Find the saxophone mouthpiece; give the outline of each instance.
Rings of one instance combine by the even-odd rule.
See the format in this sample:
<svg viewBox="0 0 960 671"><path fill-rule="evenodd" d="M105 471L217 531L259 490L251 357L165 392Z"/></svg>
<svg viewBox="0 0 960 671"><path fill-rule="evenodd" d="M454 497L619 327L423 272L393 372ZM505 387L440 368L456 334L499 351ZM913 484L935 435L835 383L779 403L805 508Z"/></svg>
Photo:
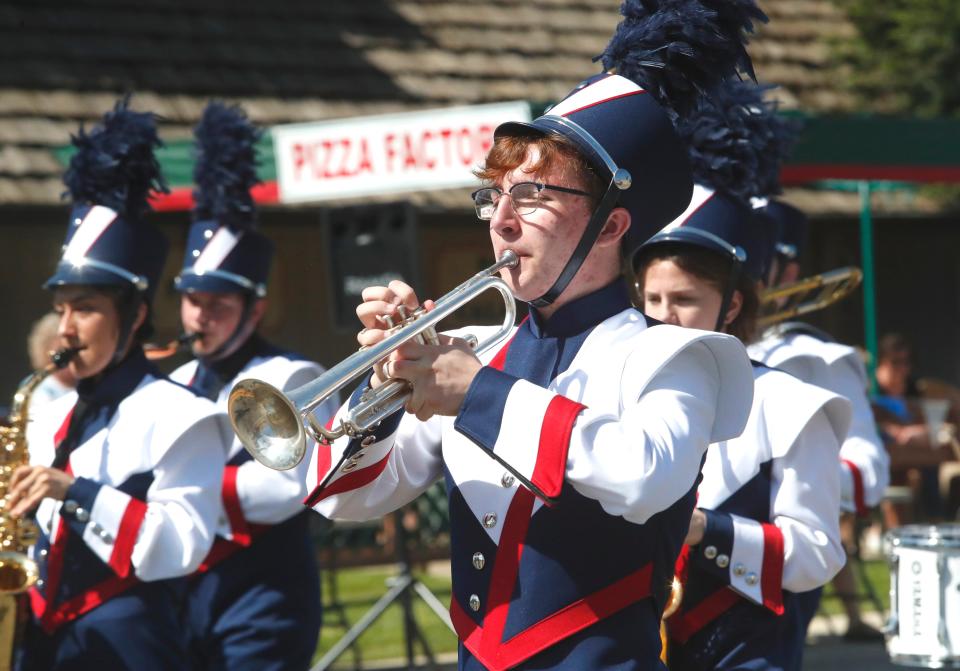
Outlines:
<svg viewBox="0 0 960 671"><path fill-rule="evenodd" d="M84 346L71 347L61 348L51 353L50 358L52 364L56 370L64 369L78 353L87 348Z"/></svg>

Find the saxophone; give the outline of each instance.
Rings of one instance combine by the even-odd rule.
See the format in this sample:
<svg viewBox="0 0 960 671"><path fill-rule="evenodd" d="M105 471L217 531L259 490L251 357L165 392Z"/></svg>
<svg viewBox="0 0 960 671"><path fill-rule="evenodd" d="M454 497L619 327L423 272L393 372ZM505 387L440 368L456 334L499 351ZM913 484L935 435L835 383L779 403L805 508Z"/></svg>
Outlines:
<svg viewBox="0 0 960 671"><path fill-rule="evenodd" d="M30 464L26 436L30 402L33 393L42 381L53 372L67 366L70 361L82 348L64 348L52 353L50 363L27 377L19 386L13 398L7 426L0 426L0 671L10 668L17 618L17 604L14 595L24 592L36 583L39 573L37 564L26 555L27 549L36 542L38 535L37 525L28 518L12 519L7 508L7 497L12 476L17 467Z"/></svg>
<svg viewBox="0 0 960 671"><path fill-rule="evenodd" d="M33 393L42 381L52 373L65 367L81 348L65 348L52 353L50 363L27 377L18 388L13 398L8 421L10 426L0 426L0 594L16 594L25 591L36 582L38 575L37 564L26 555L27 548L35 543L38 537L38 531L35 523L27 518L15 519L11 518L7 509L7 497L13 472L20 466L29 465L29 455L26 437L30 401Z"/></svg>

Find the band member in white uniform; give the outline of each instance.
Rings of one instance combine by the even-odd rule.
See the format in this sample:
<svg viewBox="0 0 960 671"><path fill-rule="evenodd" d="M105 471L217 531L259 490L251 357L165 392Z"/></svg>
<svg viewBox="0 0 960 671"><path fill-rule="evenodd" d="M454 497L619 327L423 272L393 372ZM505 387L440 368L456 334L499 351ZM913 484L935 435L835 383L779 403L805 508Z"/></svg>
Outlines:
<svg viewBox="0 0 960 671"><path fill-rule="evenodd" d="M255 462L234 437L224 463L220 492L221 506L215 546L190 584L187 613L191 665L199 671L219 669L260 671L306 669L312 659L320 629L320 590L318 569L308 527L309 514L300 501L305 497L306 464L289 471L272 471ZM239 379L253 376L284 390L294 389L323 373L321 366L270 344L256 332L266 310L266 288L273 252L272 242L254 227L256 212L250 190L256 182L256 142L261 134L240 109L215 102L208 105L195 133L197 152L194 222L189 233L182 271L175 283L181 294L181 317L185 333L200 335L191 344L196 359L180 367L170 376L215 402L225 412L230 390ZM336 409L335 399L317 411L332 416Z"/></svg>
<svg viewBox="0 0 960 671"><path fill-rule="evenodd" d="M688 670L753 669L789 669L802 652L803 635L786 614L794 594L825 584L845 562L838 529L839 472L826 466L835 462L849 423L849 402L834 394L802 382L788 374L758 364L754 366L755 390L750 418L742 436L710 445L695 510L677 572L685 588L678 612L667 620L669 668ZM748 343L757 313L757 286L765 275L772 224L749 206L751 143L758 153L763 148L748 124L738 125L731 110L739 110L755 123L763 102L756 86L727 86L731 99L718 106L702 105L688 135L697 186L686 212L641 247L638 283L645 313L668 324L733 333Z"/></svg>
<svg viewBox="0 0 960 671"><path fill-rule="evenodd" d="M889 483L890 458L878 433L868 395L868 379L862 359L856 349L838 342L821 330L801 322L786 322L769 328L749 349L751 357L770 366L784 370L809 383L822 387L846 398L851 402L853 413L850 429L841 446L839 468L841 480L841 505L843 511L862 517L879 504ZM799 266L806 244L807 218L800 210L778 200L771 200L762 208L777 224L774 262L769 274L772 282L782 284L799 279ZM840 594L849 621L847 636L852 639L880 639L882 634L861 620L855 580L850 568L846 567L833 583ZM806 599L801 616L808 624L819 604L819 591Z"/></svg>
<svg viewBox="0 0 960 671"><path fill-rule="evenodd" d="M33 610L18 665L19 669L184 669L186 658L180 616L186 576L195 570L211 547L218 508L216 491L230 429L227 418L210 403L166 378L145 359L141 344L151 333L151 306L168 248L162 234L145 220L149 190L162 187L153 150L158 144L153 115L131 112L124 100L89 134L81 130L73 139L76 150L64 179L74 203L61 260L45 286L52 291L62 347L81 348L69 366L79 381L77 389L43 407L30 424L27 438L32 465L14 473L9 503L15 516L35 514L41 535L31 554L40 567L40 579L28 595Z"/></svg>
<svg viewBox="0 0 960 671"><path fill-rule="evenodd" d="M603 63L622 74L592 77L533 123L502 123L480 176L486 184L473 194L479 219L488 221L494 257L509 249L519 254L519 265L500 274L518 298L530 306L529 318L513 331L508 343L478 359L459 337L442 336L440 345L403 344L384 366L385 377L409 380L413 391L404 413L395 413L368 435L319 447L312 456L310 505L330 517L361 520L380 516L410 501L442 476L447 484L451 522L453 594L450 613L460 640L460 669L661 669L659 620L692 509L699 471L707 444L739 435L749 410L753 375L741 344L727 335L654 324L630 306L620 267L643 240L682 212L690 198L692 182L685 152L663 107L664 95L684 75L676 64L700 47L685 41L686 56L674 50L692 35L724 36L723 30L703 24L704 13L685 15L672 6L650 16L633 3L625 4L628 19L619 27ZM414 309L420 299L403 283L365 289L358 313L364 328L357 340L368 346L384 337L378 315L396 313L398 304ZM629 54L666 59L665 69L637 67ZM333 427L358 398L356 394L332 422ZM724 73L721 53L711 63ZM375 387L383 382L375 373L368 382Z"/></svg>

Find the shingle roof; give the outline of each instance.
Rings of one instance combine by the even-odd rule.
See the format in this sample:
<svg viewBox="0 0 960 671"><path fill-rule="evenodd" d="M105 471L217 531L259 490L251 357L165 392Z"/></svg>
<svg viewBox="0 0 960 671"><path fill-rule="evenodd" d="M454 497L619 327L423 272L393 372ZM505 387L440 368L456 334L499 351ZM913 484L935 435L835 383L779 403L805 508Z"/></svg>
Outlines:
<svg viewBox="0 0 960 671"><path fill-rule="evenodd" d="M49 149L66 144L80 122L92 122L113 105L118 93L135 90L134 106L163 116L162 135L169 139L186 138L210 96L242 103L253 120L264 125L335 118L399 110L517 99L546 102L561 98L575 82L599 70L590 59L602 50L618 19L618 0L494 0L481 4L450 0L257 1L173 0L9 0L0 6L0 103L0 203L53 204L59 201L61 168ZM760 78L783 85L778 95L785 106L817 111L843 109L844 97L834 87L826 40L851 32L841 13L827 0L760 0L772 21L761 28L751 48ZM420 195L414 198L443 207L446 197Z"/></svg>

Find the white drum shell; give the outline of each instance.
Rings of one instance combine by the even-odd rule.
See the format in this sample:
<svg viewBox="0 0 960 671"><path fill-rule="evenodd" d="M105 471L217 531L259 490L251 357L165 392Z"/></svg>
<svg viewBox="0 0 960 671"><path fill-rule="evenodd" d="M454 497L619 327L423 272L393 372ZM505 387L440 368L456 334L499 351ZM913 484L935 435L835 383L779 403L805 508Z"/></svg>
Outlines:
<svg viewBox="0 0 960 671"><path fill-rule="evenodd" d="M934 526L910 525L893 530L886 535L887 554L891 569L890 597L891 613L887 628L887 649L893 663L909 666L931 668L960 668L960 525L946 524Z"/></svg>

